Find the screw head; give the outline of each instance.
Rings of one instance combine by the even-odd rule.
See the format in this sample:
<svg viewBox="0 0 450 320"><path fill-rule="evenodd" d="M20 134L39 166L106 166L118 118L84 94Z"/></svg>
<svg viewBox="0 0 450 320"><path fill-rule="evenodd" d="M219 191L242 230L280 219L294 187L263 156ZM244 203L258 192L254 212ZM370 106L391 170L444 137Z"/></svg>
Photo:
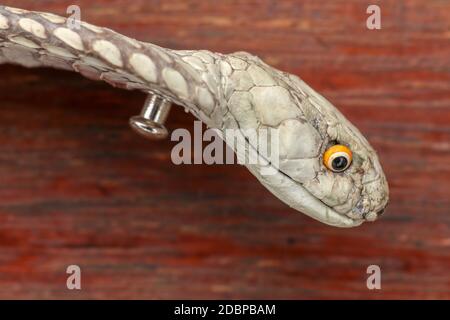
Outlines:
<svg viewBox="0 0 450 320"><path fill-rule="evenodd" d="M141 116L135 116L129 119L129 123L132 129L137 133L147 139L152 140L160 140L168 138L168 131L165 126L161 124L145 118Z"/></svg>

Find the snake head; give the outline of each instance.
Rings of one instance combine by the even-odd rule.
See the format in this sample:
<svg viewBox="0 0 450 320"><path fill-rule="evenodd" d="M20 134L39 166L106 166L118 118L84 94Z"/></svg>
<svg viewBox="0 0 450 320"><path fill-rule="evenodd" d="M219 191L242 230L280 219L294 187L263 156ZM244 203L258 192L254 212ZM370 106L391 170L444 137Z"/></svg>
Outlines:
<svg viewBox="0 0 450 320"><path fill-rule="evenodd" d="M234 69L224 82L224 88L227 116L224 126L241 130L245 137L247 129L276 129L278 137L276 146L279 159L275 162L269 159L265 165L247 164L248 169L276 196L291 207L327 224L342 227L355 227L366 221L374 221L384 211L389 197L388 184L376 153L358 129L353 125L328 101L296 76L275 69L266 64L258 58L247 53L237 53L229 56L226 60L230 65L238 65L241 69ZM261 174L262 166L270 166L275 169L273 175ZM258 151L258 145L252 148Z"/></svg>

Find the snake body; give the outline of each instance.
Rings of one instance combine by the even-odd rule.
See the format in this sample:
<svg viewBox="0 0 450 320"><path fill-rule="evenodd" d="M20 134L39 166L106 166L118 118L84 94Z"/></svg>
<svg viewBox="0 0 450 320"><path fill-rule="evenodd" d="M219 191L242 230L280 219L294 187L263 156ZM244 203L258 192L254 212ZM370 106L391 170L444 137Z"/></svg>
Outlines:
<svg viewBox="0 0 450 320"><path fill-rule="evenodd" d="M0 6L0 63L13 63L28 67L46 66L78 72L91 79L102 80L116 87L152 93L183 107L210 127L220 130L235 129L246 138L246 129L276 128L279 133L279 164L272 175L261 175L261 166L273 166L270 162L246 165L262 184L281 200L293 208L329 225L344 227L352 227L377 218L388 202L388 185L376 153L359 131L329 102L296 76L274 69L255 56L242 52L225 55L204 50L171 50L130 38L108 29L81 22L79 29L68 27L66 18L52 14ZM353 153L353 164L343 173L330 172L323 164L323 153L333 143L339 143L349 146Z"/></svg>

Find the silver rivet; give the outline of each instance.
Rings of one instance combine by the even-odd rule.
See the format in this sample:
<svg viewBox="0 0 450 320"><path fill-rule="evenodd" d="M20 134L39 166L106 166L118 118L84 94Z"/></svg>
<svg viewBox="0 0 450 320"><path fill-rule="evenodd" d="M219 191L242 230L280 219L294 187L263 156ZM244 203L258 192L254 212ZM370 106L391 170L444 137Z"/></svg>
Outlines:
<svg viewBox="0 0 450 320"><path fill-rule="evenodd" d="M164 125L170 111L171 103L167 100L156 95L149 95L139 116L132 117L129 122L132 129L145 138L153 140L164 139L168 137L168 131Z"/></svg>

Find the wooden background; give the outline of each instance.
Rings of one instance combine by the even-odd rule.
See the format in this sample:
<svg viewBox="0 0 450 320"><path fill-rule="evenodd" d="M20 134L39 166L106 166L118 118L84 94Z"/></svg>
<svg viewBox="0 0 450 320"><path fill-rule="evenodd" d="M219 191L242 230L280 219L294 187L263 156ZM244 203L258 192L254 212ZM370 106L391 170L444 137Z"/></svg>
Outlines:
<svg viewBox="0 0 450 320"><path fill-rule="evenodd" d="M1 4L63 14L69 4L81 5L83 20L112 28L124 34L176 49L208 49L225 53L244 50L257 54L278 68L297 74L330 99L368 138L378 151L391 187L391 203L381 221L349 230L327 227L291 210L265 190L243 166L174 166L170 161L171 141L151 142L141 139L127 127L128 117L139 112L145 97L140 93L114 89L103 83L89 81L76 74L48 69L30 70L14 66L0 66L0 298L296 298L360 298L369 299L450 298L450 2L445 0L377 1L277 1L273 0L235 1L159 1L155 0L45 1L3 0ZM70 291L65 288L66 266L77 263L82 269L82 291ZM382 8L382 30L372 32L365 27L367 5L376 3ZM382 291L369 291L366 287L366 267L377 263L382 269ZM193 128L193 118L176 107L167 123L170 128Z"/></svg>

